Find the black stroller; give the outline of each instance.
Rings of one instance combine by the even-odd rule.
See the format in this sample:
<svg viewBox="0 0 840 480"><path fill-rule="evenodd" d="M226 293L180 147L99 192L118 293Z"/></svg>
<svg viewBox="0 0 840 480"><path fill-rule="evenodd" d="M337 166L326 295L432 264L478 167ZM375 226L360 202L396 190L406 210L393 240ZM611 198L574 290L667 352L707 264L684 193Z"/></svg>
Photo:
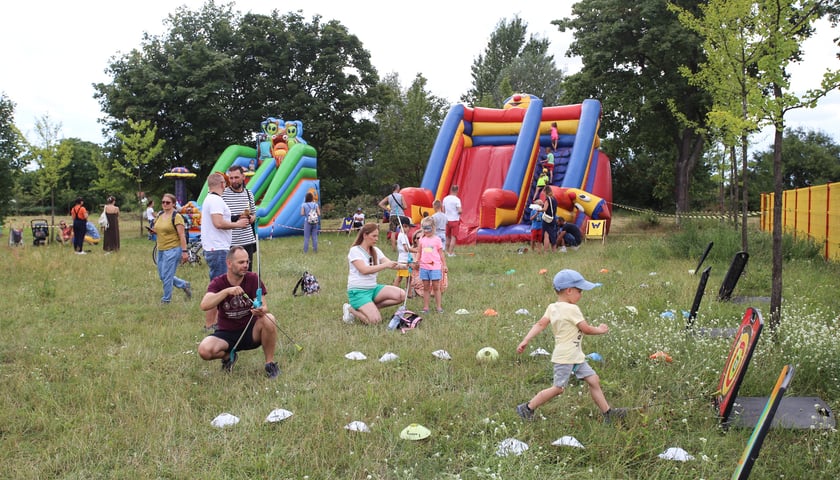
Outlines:
<svg viewBox="0 0 840 480"><path fill-rule="evenodd" d="M47 241L49 234L49 225L45 219L34 219L30 221L31 225L31 229L33 237L33 245L38 246L45 245Z"/></svg>

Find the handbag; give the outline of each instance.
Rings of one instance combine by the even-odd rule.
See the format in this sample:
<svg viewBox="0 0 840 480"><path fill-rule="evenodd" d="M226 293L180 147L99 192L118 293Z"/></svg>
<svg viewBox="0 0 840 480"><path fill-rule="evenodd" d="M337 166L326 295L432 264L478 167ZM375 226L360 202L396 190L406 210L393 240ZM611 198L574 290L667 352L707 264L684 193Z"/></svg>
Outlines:
<svg viewBox="0 0 840 480"><path fill-rule="evenodd" d="M554 216L550 215L546 213L553 205L550 200L549 200L546 206L545 210L542 214L542 221L545 223L549 223L549 224L554 222Z"/></svg>
<svg viewBox="0 0 840 480"><path fill-rule="evenodd" d="M108 229L109 225L108 219L104 208L103 206L103 211L100 216L98 222L99 226L103 228L104 229Z"/></svg>

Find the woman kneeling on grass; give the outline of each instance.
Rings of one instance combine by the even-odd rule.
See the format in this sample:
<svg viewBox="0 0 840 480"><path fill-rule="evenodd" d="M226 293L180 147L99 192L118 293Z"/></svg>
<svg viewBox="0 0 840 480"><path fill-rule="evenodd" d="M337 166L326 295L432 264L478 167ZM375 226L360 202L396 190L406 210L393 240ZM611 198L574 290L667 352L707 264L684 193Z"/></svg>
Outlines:
<svg viewBox="0 0 840 480"><path fill-rule="evenodd" d="M377 283L377 275L380 271L388 269L396 270L400 268L399 262L388 259L376 245L379 238L379 228L377 223L365 224L360 230L355 241L348 254L349 270L347 287L349 303L345 303L343 307L343 320L347 323L352 323L358 318L363 324L376 324L383 320L379 309L403 303L405 299L405 291L392 285L382 285Z"/></svg>

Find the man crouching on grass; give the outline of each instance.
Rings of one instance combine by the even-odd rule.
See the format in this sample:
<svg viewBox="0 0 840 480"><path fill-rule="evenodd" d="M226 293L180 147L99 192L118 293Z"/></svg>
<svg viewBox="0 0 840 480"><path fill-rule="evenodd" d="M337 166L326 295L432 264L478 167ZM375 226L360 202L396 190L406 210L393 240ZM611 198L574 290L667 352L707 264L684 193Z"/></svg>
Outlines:
<svg viewBox="0 0 840 480"><path fill-rule="evenodd" d="M248 253L242 246L233 246L226 256L227 273L214 278L210 283L200 305L203 311L217 310L217 319L218 325L216 331L203 339L198 347L198 352L202 359L207 360L221 359L223 371L230 372L237 359L237 354L231 355L231 348L236 352L255 349L262 346L265 357L265 370L269 379L276 379L281 372L274 360L274 350L276 343L276 320L268 310L264 300L260 308L252 308L259 287L266 295L266 289L258 275L248 271L249 261Z"/></svg>

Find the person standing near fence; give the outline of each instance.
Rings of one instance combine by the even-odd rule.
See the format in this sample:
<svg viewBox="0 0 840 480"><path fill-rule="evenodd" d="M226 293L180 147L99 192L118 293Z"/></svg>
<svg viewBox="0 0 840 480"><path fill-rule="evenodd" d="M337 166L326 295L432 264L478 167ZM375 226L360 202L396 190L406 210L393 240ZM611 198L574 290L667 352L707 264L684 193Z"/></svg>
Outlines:
<svg viewBox="0 0 840 480"><path fill-rule="evenodd" d="M231 220L236 221L241 216L247 214L249 224L245 227L231 229L231 246L241 246L248 252L249 260L248 271L253 271L253 256L256 251L256 237L253 226L256 219L255 204L252 192L245 187L245 169L238 165L234 165L229 168L227 175L230 185L226 187L221 197L231 210Z"/></svg>

